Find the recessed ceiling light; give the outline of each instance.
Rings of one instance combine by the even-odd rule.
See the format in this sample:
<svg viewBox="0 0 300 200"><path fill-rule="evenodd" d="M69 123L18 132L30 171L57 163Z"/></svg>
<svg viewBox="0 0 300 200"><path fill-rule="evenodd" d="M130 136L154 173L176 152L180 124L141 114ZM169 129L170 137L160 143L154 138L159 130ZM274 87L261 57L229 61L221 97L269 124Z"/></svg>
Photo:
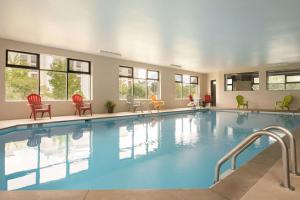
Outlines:
<svg viewBox="0 0 300 200"><path fill-rule="evenodd" d="M109 51L104 50L100 50L100 54L104 54L117 56L121 57L122 56L121 53Z"/></svg>

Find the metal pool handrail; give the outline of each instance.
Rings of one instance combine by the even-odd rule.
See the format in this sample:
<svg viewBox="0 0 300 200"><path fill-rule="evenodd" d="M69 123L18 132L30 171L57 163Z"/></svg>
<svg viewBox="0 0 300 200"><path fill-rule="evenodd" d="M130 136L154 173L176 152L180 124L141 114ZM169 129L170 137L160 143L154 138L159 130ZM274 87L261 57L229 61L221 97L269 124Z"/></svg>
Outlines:
<svg viewBox="0 0 300 200"><path fill-rule="evenodd" d="M289 157L287 145L285 143L278 135L272 132L262 130L260 131L255 132L249 136L219 160L215 168L215 178L214 182L216 183L219 182L220 178L220 171L222 164L223 164L233 156L239 152L243 150L250 145L256 140L260 137L265 135L274 138L280 144L282 152L283 176L283 186L286 188L292 189L291 185L290 184L289 163Z"/></svg>
<svg viewBox="0 0 300 200"><path fill-rule="evenodd" d="M297 164L296 147L296 143L293 135L290 131L283 127L277 126L268 126L261 130L269 131L274 130L278 130L282 133L283 133L288 136L289 141L290 151L291 167L291 173L295 175L298 175L297 168ZM232 158L231 169L234 170L236 169L236 161L237 157L245 148L239 152L234 155L233 156ZM276 134L278 134L275 132L271 132Z"/></svg>

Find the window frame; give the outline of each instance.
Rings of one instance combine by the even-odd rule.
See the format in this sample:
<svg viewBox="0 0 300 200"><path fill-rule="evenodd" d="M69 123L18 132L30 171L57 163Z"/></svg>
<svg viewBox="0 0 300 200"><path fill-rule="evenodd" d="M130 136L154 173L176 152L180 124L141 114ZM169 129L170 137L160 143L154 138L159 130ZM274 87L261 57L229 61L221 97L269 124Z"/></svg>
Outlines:
<svg viewBox="0 0 300 200"><path fill-rule="evenodd" d="M70 73L86 74L92 75L91 74L91 61L78 59L68 58L67 59L67 72ZM79 71L71 70L70 67L70 61L75 61L84 62L88 63L88 72Z"/></svg>
<svg viewBox="0 0 300 200"><path fill-rule="evenodd" d="M183 97L183 90L184 84L189 85L189 92L190 94L188 95L191 95L191 86L193 85L197 85L197 93L199 93L199 78L198 76L185 74L180 74L176 73L174 76L175 80L175 83L180 83L181 85L181 98L176 98L177 94L175 94L176 101L177 100L185 100L188 98ZM189 76L189 83L184 83L183 78L184 75L187 76ZM176 76L181 76L181 81L177 81L176 79ZM196 78L197 82L195 83L191 82L192 78ZM176 93L176 90L175 91Z"/></svg>
<svg viewBox="0 0 300 200"><path fill-rule="evenodd" d="M40 68L40 54L36 53L28 52L24 51L20 51L16 50L6 49L6 58L5 56L6 62L5 60L6 67L22 68L25 69L32 69L39 70ZM20 53L31 55L32 55L36 56L37 60L35 61L37 62L36 67L34 67L26 65L21 65L9 64L8 62L9 52Z"/></svg>
<svg viewBox="0 0 300 200"><path fill-rule="evenodd" d="M260 90L260 87L258 90L254 90L253 87L254 86L258 85L259 88L260 85L260 76L258 71L253 71L255 72L246 72L238 73L224 74L224 91L227 92L232 92L245 91L249 92L258 91ZM248 74L252 74L251 83L251 90L233 90L233 77L231 76L243 75L244 73L244 75ZM257 83L254 82L254 79L257 78L259 79L259 82ZM229 84L228 85L227 80L230 79L232 80L231 84ZM228 86L231 86L232 89L230 90L227 89ZM230 76L230 78L227 77Z"/></svg>
<svg viewBox="0 0 300 200"><path fill-rule="evenodd" d="M132 80L132 94L131 94L135 100L148 100L151 98L147 95L149 95L148 86L148 80L151 81L158 81L160 87L160 71L156 70L153 70L140 67L133 67L120 65L119 68L127 68L132 70L131 76L124 76L119 74L119 79L122 78L127 78ZM145 80L146 82L146 98L144 99L136 99L134 96L134 81L136 80ZM134 70L137 69L141 69L146 70L146 78L135 78L134 75ZM149 71L153 72L157 72L158 74L158 79L148 78L148 73ZM119 94L119 100L127 100L125 99L121 99ZM159 94L159 98L157 99L161 99L161 94ZM119 91L120 93L120 90Z"/></svg>
<svg viewBox="0 0 300 200"><path fill-rule="evenodd" d="M300 81L293 82L287 81L287 77L290 76L300 76L300 69L296 69L298 70L282 70L266 71L266 85L267 85L266 89L269 91L299 91L300 89L287 89L287 84L300 84ZM284 76L284 82L282 83L269 83L269 77L271 76ZM284 84L284 89L272 90L271 90L269 86L271 84Z"/></svg>
<svg viewBox="0 0 300 200"><path fill-rule="evenodd" d="M5 68L13 68L26 69L33 70L38 72L38 94L41 95L41 71L54 72L65 73L66 75L66 99L52 100L46 100L49 101L70 101L71 99L68 94L69 90L69 75L70 73L77 74L85 74L90 76L90 82L89 80L90 87L89 95L90 94L87 100L90 101L92 100L92 82L91 65L91 61L78 59L68 58L69 57L59 56L66 59L66 71L47 69L42 69L40 59L41 55L44 55L55 56L57 55L47 54L37 53L22 51L7 49L6 50L6 59L5 64L6 64ZM21 65L8 64L8 58L9 52L21 53L38 56L37 57L37 66L33 67ZM74 61L87 62L89 66L89 71L87 72L82 72L78 71L70 70L70 65L69 61ZM8 100L4 100L8 102L21 101L26 101L26 99L18 100Z"/></svg>

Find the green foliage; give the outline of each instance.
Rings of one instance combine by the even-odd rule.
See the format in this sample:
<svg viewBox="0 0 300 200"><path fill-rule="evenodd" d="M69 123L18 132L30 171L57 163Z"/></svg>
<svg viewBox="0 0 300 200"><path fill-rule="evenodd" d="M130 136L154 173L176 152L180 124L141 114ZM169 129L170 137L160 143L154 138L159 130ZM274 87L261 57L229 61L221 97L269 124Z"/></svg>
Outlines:
<svg viewBox="0 0 300 200"><path fill-rule="evenodd" d="M11 100L25 100L28 95L33 92L38 93L38 71L33 69L6 68L5 73L5 79L6 99ZM49 76L49 80L48 84L41 85L40 89L41 94L47 99L62 100L66 99L67 83L66 72L66 66L67 64L65 59L61 59L57 58L51 63L50 69L55 71L41 71L41 74ZM74 93L79 94L83 96L83 92L81 90L81 78L76 74L69 73L68 78L68 86L69 84L68 93L69 99ZM18 54L15 56L9 56L9 63L19 65L30 65L24 60L20 59L20 57ZM61 71L63 72L54 72L56 71Z"/></svg>
<svg viewBox="0 0 300 200"><path fill-rule="evenodd" d="M38 88L38 84L37 71L33 70L24 69L16 68L12 68L10 69L6 69L5 72L5 79L6 85L5 83L6 99L9 100L19 100L26 99L27 95L31 93L37 93ZM9 63L19 65L28 65L28 63L24 60L20 59L20 55L16 55L16 56L7 58L9 59Z"/></svg>
<svg viewBox="0 0 300 200"><path fill-rule="evenodd" d="M115 108L116 104L112 101L111 102L110 100L106 102L105 107L108 109L113 108L111 109Z"/></svg>
<svg viewBox="0 0 300 200"><path fill-rule="evenodd" d="M113 101L107 101L105 104L105 106L107 110L109 113L113 113L114 109L116 105Z"/></svg>

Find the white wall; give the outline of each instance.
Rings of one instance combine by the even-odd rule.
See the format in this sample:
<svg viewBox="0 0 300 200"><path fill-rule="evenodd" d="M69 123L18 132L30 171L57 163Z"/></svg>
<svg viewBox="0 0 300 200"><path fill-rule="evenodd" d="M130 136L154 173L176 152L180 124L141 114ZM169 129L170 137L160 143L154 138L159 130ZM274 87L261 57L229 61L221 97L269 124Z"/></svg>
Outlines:
<svg viewBox="0 0 300 200"><path fill-rule="evenodd" d="M291 109L296 109L300 107L300 90L282 91L271 91L267 90L267 82L266 71L271 70L281 70L300 69L300 64L291 64L291 65L276 67L252 67L240 69L235 69L217 72L213 73L209 73L207 76L207 92L210 93L210 80L217 80L217 92L216 90L217 95L216 99L217 103L217 107L224 108L236 108L236 96L240 94L244 96L248 100L250 109L274 109L275 102L282 100L284 96L289 95L293 95L294 99L291 106ZM250 72L259 71L260 85L260 91L224 91L224 75L226 74L235 73Z"/></svg>
<svg viewBox="0 0 300 200"><path fill-rule="evenodd" d="M29 116L29 110L25 101L17 102L5 102L5 84L4 80L5 60L5 55L6 49L25 51L30 52L50 54L78 59L89 60L92 62L92 87L93 101L92 99L94 113L101 113L105 112L104 103L108 100L112 100L116 102L116 111L127 111L127 106L125 101L120 101L118 97L118 67L121 65L151 69L154 69L160 71L161 81L161 99L166 102L165 108L169 108L186 107L187 101L183 100L175 100L175 94L174 73L182 73L197 76L199 77L200 87L200 91L201 97L206 90L206 75L194 72L191 72L173 68L157 66L153 66L149 64L135 62L99 56L60 49L19 42L10 40L0 39L0 120L7 119L25 118ZM72 103L68 101L51 101L50 103L53 108L53 116L66 115L72 115L74 112Z"/></svg>

